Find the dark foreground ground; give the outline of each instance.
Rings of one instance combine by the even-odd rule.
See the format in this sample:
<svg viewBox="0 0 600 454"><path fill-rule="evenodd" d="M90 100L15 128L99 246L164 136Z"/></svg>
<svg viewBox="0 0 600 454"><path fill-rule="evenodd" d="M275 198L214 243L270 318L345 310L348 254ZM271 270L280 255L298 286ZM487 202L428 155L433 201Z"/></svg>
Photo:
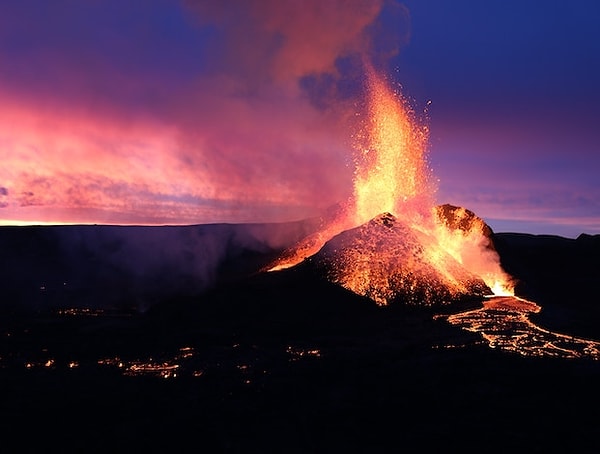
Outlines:
<svg viewBox="0 0 600 454"><path fill-rule="evenodd" d="M598 361L527 357L488 348L479 337L432 318L441 310L380 308L301 269L269 274L247 275L270 252L255 247L250 253L229 255L235 260L222 262L230 278L208 289L159 295L158 301L143 311L129 309L123 303L90 313L60 313L60 308L20 310L13 304L5 304L0 343L1 439L8 452L174 452L178 451L250 453L381 452L599 452L600 365ZM519 279L520 292L544 306L538 323L560 331L600 339L595 279L599 273L597 236L575 240L506 234L495 236L506 269ZM177 377L146 374L127 375L122 364L171 362L178 362ZM7 279L2 283L14 301L21 295ZM41 279L42 271L32 269L30 276ZM123 283L113 276L115 293ZM110 294L110 289L97 288L97 295ZM478 306L478 301L468 301L463 306Z"/></svg>

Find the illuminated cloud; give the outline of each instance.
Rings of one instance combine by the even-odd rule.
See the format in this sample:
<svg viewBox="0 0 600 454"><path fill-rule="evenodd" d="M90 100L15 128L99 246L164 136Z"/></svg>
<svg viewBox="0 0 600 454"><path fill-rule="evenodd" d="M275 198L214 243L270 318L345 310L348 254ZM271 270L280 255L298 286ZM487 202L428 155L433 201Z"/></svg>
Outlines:
<svg viewBox="0 0 600 454"><path fill-rule="evenodd" d="M0 53L11 58L13 66L0 68L0 121L7 126L0 133L3 166L0 170L2 218L7 221L122 223L186 223L290 220L308 216L349 196L352 189L351 125L360 109L360 82L357 67L364 52L383 57L394 54L409 35L407 10L393 2L357 0L289 2L269 1L221 3L189 0L179 7L161 1L149 3L145 10L115 2L73 6L70 2L58 1L51 6L33 1L0 6ZM393 44L382 41L385 30L395 29Z"/></svg>
<svg viewBox="0 0 600 454"><path fill-rule="evenodd" d="M6 0L0 3L0 60L0 111L0 222L188 223L290 220L310 216L352 194L353 166L351 140L356 120L363 114L361 56L367 53L378 71L392 82L401 80L403 93L420 105L431 99L431 159L439 184L438 202L464 205L486 219L523 219L538 216L585 221L580 228L597 224L598 131L598 62L591 57L598 53L595 5L580 7L551 1L541 14L537 6L502 2L492 7L427 1L401 3L395 0L253 1L152 0L147 2ZM562 24L561 34L553 33L555 22Z"/></svg>

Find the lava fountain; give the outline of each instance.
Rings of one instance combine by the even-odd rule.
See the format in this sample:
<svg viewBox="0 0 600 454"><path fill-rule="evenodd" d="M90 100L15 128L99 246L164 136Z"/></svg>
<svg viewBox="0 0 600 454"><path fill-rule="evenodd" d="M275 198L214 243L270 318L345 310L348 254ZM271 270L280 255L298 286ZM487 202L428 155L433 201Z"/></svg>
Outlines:
<svg viewBox="0 0 600 454"><path fill-rule="evenodd" d="M433 204L434 189L426 158L426 147L428 136L428 129L419 125L413 117L408 104L399 94L391 91L385 81L378 76L372 68L367 67L367 113L362 129L355 137L355 163L353 208L351 211L356 224L361 224L384 212L421 217L429 212ZM415 223L422 223L418 220L414 219Z"/></svg>
<svg viewBox="0 0 600 454"><path fill-rule="evenodd" d="M502 269L491 239L491 229L470 211L449 205L437 206L435 202L435 188L432 172L427 161L428 127L419 124L407 101L366 64L366 113L354 137L354 189L352 197L330 216L324 219L319 230L282 254L267 270L273 271L293 266L306 259L324 272L328 279L358 294L369 297L381 305L399 301L421 305L447 303L461 296L495 294L512 294L511 279Z"/></svg>

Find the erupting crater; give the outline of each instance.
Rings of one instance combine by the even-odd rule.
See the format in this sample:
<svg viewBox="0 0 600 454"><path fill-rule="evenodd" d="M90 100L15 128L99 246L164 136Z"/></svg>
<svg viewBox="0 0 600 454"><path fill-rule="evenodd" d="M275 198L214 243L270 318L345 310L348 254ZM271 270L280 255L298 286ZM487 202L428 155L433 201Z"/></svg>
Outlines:
<svg viewBox="0 0 600 454"><path fill-rule="evenodd" d="M491 228L471 211L450 205L436 206L431 172L426 159L427 128L419 125L406 101L387 84L370 66L366 64L365 113L354 137L354 189L352 197L331 216L324 218L320 229L283 253L266 271L275 271L294 266L305 260L332 282L383 305L399 303L424 306L447 304L466 297L482 297L492 294L512 295L511 278L501 269L499 257L493 245Z"/></svg>
<svg viewBox="0 0 600 454"><path fill-rule="evenodd" d="M412 305L448 304L452 301L467 296L484 296L492 292L481 278L469 271L447 252L438 246L436 239L427 233L415 229L389 213L383 213L366 223L338 234L325 244L318 253L308 259L317 269L322 270L329 280L360 295L368 297L381 305L385 305L399 302Z"/></svg>

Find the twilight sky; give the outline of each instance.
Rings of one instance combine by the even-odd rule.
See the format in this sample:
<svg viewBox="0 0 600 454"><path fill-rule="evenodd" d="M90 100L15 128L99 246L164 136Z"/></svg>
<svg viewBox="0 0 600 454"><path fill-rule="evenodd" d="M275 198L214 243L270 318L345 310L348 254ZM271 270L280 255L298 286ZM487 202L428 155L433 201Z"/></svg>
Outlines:
<svg viewBox="0 0 600 454"><path fill-rule="evenodd" d="M361 58L365 56L400 89L430 128L428 159L439 182L436 201L465 206L486 220L496 232L512 231L576 236L580 233L600 233L600 5L592 0L557 1L511 0L496 2L432 0L218 1L188 0L3 0L0 4L0 224L29 223L190 224L220 222L263 222L301 219L346 198L352 192L351 130L362 113Z"/></svg>

